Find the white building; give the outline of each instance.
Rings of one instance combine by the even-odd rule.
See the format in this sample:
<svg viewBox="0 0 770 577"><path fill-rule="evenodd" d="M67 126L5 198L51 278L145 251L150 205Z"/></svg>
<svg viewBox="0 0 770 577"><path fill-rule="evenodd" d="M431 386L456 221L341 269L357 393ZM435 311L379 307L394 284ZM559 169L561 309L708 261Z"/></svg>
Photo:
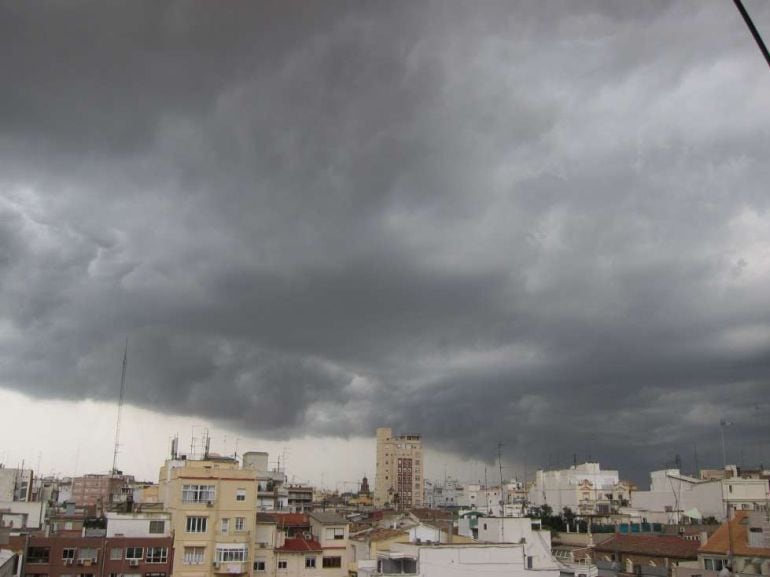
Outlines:
<svg viewBox="0 0 770 577"><path fill-rule="evenodd" d="M47 508L47 502L30 502L8 501L6 502L0 502L0 526L15 528L39 529L44 528Z"/></svg>
<svg viewBox="0 0 770 577"><path fill-rule="evenodd" d="M105 515L107 523L106 532L106 537L163 537L171 535L171 514L163 511L143 511L132 513L123 513L107 512Z"/></svg>
<svg viewBox="0 0 770 577"><path fill-rule="evenodd" d="M33 472L31 469L13 468L7 468L0 464L0 501L15 501L24 502L31 501L33 485Z"/></svg>
<svg viewBox="0 0 770 577"><path fill-rule="evenodd" d="M537 506L549 505L556 515L567 507L577 514L609 513L613 507L619 505L629 498L627 484L620 483L618 470L602 470L599 463L588 462L580 465L573 466L568 469L544 471L538 469L534 483L531 486L528 494L530 503Z"/></svg>
<svg viewBox="0 0 770 577"><path fill-rule="evenodd" d="M494 574L512 577L536 576L543 577L559 577L559 571L557 565L551 561L546 566L538 566L535 560L525 553L525 544L515 543L486 543L423 545L399 543L393 543L388 551L384 551L378 554L377 567L371 572L358 571L360 575L397 575L406 574L424 577L475 577L479 575Z"/></svg>
<svg viewBox="0 0 770 577"><path fill-rule="evenodd" d="M460 505L466 508L479 511L492 516L520 517L525 514L526 493L522 484L514 479L502 485L502 491L500 485L487 486L482 484L469 484L465 486Z"/></svg>
<svg viewBox="0 0 770 577"><path fill-rule="evenodd" d="M467 507L464 485L454 479L448 478L442 483L425 480L423 506L430 508L442 508Z"/></svg>
<svg viewBox="0 0 770 577"><path fill-rule="evenodd" d="M712 516L721 521L725 520L728 503L733 510L758 510L766 507L770 498L770 486L767 480L760 479L732 477L719 480L703 480L681 474L677 468L651 472L651 487L649 491L635 491L631 497L631 506L638 511L642 517L651 522L678 523L685 516L698 519Z"/></svg>

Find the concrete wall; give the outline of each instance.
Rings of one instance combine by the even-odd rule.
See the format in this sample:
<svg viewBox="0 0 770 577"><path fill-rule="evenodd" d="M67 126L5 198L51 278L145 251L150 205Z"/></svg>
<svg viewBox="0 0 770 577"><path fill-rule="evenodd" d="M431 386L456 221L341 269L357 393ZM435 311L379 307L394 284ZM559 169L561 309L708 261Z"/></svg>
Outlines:
<svg viewBox="0 0 770 577"><path fill-rule="evenodd" d="M0 502L0 509L10 510L11 515L3 516L7 521L12 515L14 519L20 522L14 522L14 527L19 527L22 518L26 518L26 528L35 529L39 529L43 527L47 508L46 502Z"/></svg>
<svg viewBox="0 0 770 577"><path fill-rule="evenodd" d="M125 514L107 513L107 537L121 536L128 537L160 537L170 535L171 527L171 515L166 513L147 514L143 513L131 514ZM164 521L164 531L161 533L150 533L150 521Z"/></svg>
<svg viewBox="0 0 770 577"><path fill-rule="evenodd" d="M399 552L415 556L418 560L419 576L424 577L476 577L480 575L498 574L513 577L523 577L527 575L542 577L559 577L559 569L530 571L526 567L526 556L523 550L523 545L515 544L490 544L423 546L419 547L407 545L394 544L391 549L395 554Z"/></svg>

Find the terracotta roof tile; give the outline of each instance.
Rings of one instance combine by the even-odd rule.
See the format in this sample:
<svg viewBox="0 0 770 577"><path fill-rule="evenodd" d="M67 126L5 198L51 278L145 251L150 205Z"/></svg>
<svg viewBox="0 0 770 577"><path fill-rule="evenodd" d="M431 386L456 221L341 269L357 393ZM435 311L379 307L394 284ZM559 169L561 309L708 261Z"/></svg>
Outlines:
<svg viewBox="0 0 770 577"><path fill-rule="evenodd" d="M677 536L657 535L627 535L617 534L593 548L597 551L604 552L613 552L644 555L682 559L696 559L700 545L698 541L687 540Z"/></svg>
<svg viewBox="0 0 770 577"><path fill-rule="evenodd" d="M319 542L313 539L308 540L295 538L286 538L283 546L277 549L277 551L286 552L322 551L322 548Z"/></svg>
<svg viewBox="0 0 770 577"><path fill-rule="evenodd" d="M730 522L729 531L727 523L723 523L709 539L705 545L700 548L699 552L706 553L726 554L729 548L730 536L732 532L732 549L734 555L761 557L770 557L770 548L752 547L748 547L748 525L744 523L748 516L746 512L738 511Z"/></svg>

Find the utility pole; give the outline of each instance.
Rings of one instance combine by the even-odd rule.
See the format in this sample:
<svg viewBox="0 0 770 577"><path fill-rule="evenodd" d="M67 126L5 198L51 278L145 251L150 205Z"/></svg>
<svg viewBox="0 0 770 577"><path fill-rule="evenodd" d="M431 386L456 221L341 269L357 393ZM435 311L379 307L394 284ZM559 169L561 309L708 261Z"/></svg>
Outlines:
<svg viewBox="0 0 770 577"><path fill-rule="evenodd" d="M724 488L724 483L727 479L727 463L725 439L725 435L724 431L725 427L732 425L732 422L722 419L720 422L721 442L722 446L723 466L724 477L721 483L721 488L726 507L726 511L728 534L728 552L727 557L728 569L732 574L733 554L733 541L730 510L730 504L729 499L725 494Z"/></svg>

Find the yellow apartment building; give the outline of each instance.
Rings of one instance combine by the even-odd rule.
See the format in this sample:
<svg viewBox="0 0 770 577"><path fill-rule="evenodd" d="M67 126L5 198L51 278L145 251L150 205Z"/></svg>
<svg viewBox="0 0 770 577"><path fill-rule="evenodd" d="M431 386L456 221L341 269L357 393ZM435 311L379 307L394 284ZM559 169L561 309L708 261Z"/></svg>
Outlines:
<svg viewBox="0 0 770 577"><path fill-rule="evenodd" d="M424 464L422 443L420 435L411 434L394 437L391 428L378 428L376 432L377 446L374 503L375 507L391 507L401 510L423 507Z"/></svg>
<svg viewBox="0 0 770 577"><path fill-rule="evenodd" d="M313 512L306 516L295 514L285 515L260 513L256 514L255 545L253 563L253 576L268 575L276 575L282 577L347 577L350 562L349 539L349 523L335 512ZM307 525L302 530L286 531L286 525L302 525L302 522L286 523L287 518L297 518L305 516Z"/></svg>
<svg viewBox="0 0 770 577"><path fill-rule="evenodd" d="M252 468L241 468L237 460L229 457L209 456L199 460L179 458L167 460L160 470L159 481L159 498L170 515L174 538L173 573L175 577L212 577L250 574L253 545L253 535L257 502L257 484L255 472Z"/></svg>

